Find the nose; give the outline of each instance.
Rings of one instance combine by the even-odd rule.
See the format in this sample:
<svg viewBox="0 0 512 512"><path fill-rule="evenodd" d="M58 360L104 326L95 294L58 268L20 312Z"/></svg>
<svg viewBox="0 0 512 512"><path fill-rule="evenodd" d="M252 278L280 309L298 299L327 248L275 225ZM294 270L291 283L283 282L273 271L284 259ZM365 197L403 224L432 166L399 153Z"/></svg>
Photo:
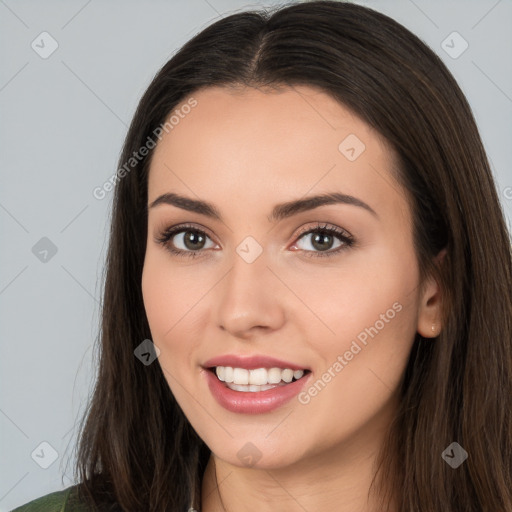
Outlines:
<svg viewBox="0 0 512 512"><path fill-rule="evenodd" d="M281 328L285 321L285 299L286 289L269 266L265 251L254 261L249 263L236 253L234 254L232 267L216 288L214 308L218 327L241 339L248 339L263 332L270 332Z"/></svg>

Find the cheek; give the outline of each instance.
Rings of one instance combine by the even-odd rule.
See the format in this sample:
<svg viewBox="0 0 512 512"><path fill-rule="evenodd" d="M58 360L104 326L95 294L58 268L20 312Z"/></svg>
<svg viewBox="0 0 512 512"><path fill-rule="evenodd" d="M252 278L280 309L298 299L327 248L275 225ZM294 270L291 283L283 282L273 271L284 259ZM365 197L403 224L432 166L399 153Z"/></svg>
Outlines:
<svg viewBox="0 0 512 512"><path fill-rule="evenodd" d="M163 250L148 249L145 258L141 284L144 304L152 334L161 341L172 338L172 334L180 325L180 319L185 318L199 298L201 291L194 284L194 273L178 272L170 263Z"/></svg>
<svg viewBox="0 0 512 512"><path fill-rule="evenodd" d="M414 324L414 300L409 281L396 279L392 276L372 275L372 272L367 272L359 278L355 275L345 282L343 291L331 296L331 300L327 306L326 315L335 332L344 339L357 339L363 344L369 339L391 336L395 338L404 326L410 326Z"/></svg>
<svg viewBox="0 0 512 512"><path fill-rule="evenodd" d="M170 264L167 256L164 251L148 249L145 260L141 282L144 305L153 341L160 350L159 362L170 385L173 386L171 375L179 376L180 381L190 378L190 368L195 364L192 357L201 338L200 334L204 328L197 320L204 302L203 298L206 290L204 277L188 270L178 271Z"/></svg>
<svg viewBox="0 0 512 512"><path fill-rule="evenodd" d="M336 394L349 392L359 396L388 387L393 390L401 379L415 336L417 321L417 292L418 270L413 252L404 251L400 253L385 247L366 252L363 258L360 253L339 270L332 269L327 280L318 270L315 281L310 274L309 284L302 297L307 297L307 305L317 318L310 317L307 325L301 320L304 329L312 334L304 337L318 356L317 372L327 380L337 383L327 385Z"/></svg>
<svg viewBox="0 0 512 512"><path fill-rule="evenodd" d="M177 293L177 286L175 273L171 276L169 269L169 265L165 265L162 257L154 251L147 250L142 276L142 291L145 310L152 336L152 340L161 350L160 361L167 361L169 352L172 347L175 331L179 325L179 320L185 313L184 309L186 301L186 289L181 293Z"/></svg>
<svg viewBox="0 0 512 512"><path fill-rule="evenodd" d="M411 331L414 335L415 308L419 275L414 252L407 247L397 249L391 244L387 245L381 244L349 254L336 266L311 268L307 272L296 272L287 276L294 290L298 290L305 304L316 317L308 315L310 325L318 330L317 339L324 339L322 346L327 348L330 353L334 350L343 350L350 341L358 337L363 342L369 336L368 329L374 334L377 329L379 338L389 335L395 338L409 340ZM297 318L298 323L306 321L304 319Z"/></svg>
<svg viewBox="0 0 512 512"><path fill-rule="evenodd" d="M321 363L317 369L317 385L304 397L303 403L310 401L311 416L321 417L323 411L328 411L334 425L344 425L348 428L358 425L370 418L390 400L403 375L415 336L417 319L417 281L419 277L414 255L405 252L400 255L384 250L373 254L363 261L353 262L349 271L334 273L330 281L312 289L309 295L310 305L332 332L322 336L308 337L316 343L312 347L319 356ZM347 419L348 410L352 421Z"/></svg>

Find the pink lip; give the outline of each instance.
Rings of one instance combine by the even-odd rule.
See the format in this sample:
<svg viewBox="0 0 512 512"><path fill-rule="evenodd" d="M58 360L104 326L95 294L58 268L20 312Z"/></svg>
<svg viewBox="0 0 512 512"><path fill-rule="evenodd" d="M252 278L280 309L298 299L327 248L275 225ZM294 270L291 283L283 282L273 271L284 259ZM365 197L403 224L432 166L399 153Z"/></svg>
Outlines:
<svg viewBox="0 0 512 512"><path fill-rule="evenodd" d="M312 373L308 373L298 380L285 385L281 385L265 391L253 392L243 392L233 390L227 387L226 383L220 381L212 371L204 369L202 373L206 379L210 391L219 404L226 409L232 412L250 414L259 414L273 411L291 400L304 388ZM274 366L275 359L270 367L281 367L282 362ZM288 363L284 367L289 369ZM266 367L256 365L255 368L260 367Z"/></svg>
<svg viewBox="0 0 512 512"><path fill-rule="evenodd" d="M225 366L248 369L267 368L276 368L298 370L309 370L309 368L286 361L280 360L264 355L242 356L231 354L227 354L211 358L203 364L203 368L208 368L220 366Z"/></svg>

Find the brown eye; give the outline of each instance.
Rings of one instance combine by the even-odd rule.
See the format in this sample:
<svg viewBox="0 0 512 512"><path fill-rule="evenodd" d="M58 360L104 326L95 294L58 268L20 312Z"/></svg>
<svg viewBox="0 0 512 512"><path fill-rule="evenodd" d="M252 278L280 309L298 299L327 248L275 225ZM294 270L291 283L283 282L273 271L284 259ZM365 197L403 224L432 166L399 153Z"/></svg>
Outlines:
<svg viewBox="0 0 512 512"><path fill-rule="evenodd" d="M155 240L159 243L163 245L173 254L181 256L190 256L194 257L205 251L202 249L208 249L215 245L207 234L203 231L197 228L190 226L178 226L169 229L164 232ZM210 243L208 246L208 240Z"/></svg>
<svg viewBox="0 0 512 512"><path fill-rule="evenodd" d="M203 248L205 243L206 237L205 235L197 231L188 230L181 233L183 234L181 239L181 243L189 250L199 250Z"/></svg>
<svg viewBox="0 0 512 512"><path fill-rule="evenodd" d="M318 226L301 234L294 246L304 251L305 254L312 257L333 256L350 247L354 244L354 238L347 232L338 228L325 225L323 226ZM301 247L299 243L306 240Z"/></svg>

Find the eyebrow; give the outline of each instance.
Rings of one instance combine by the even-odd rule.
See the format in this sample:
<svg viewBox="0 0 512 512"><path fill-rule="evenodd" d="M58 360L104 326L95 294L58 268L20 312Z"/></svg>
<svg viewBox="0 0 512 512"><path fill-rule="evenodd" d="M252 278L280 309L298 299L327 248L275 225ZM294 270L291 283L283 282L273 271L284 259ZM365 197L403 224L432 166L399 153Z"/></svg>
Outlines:
<svg viewBox="0 0 512 512"><path fill-rule="evenodd" d="M328 193L297 200L287 202L276 205L268 218L269 222L276 222L302 212L311 210L325 205L340 204L344 204L359 207L366 210L371 213L374 217L379 218L378 214L367 204L361 200L353 196L340 193ZM174 193L165 193L150 203L149 208L154 208L159 205L164 204L172 205L179 208L206 216L216 220L223 221L220 213L216 207L212 204L202 200L194 199Z"/></svg>

